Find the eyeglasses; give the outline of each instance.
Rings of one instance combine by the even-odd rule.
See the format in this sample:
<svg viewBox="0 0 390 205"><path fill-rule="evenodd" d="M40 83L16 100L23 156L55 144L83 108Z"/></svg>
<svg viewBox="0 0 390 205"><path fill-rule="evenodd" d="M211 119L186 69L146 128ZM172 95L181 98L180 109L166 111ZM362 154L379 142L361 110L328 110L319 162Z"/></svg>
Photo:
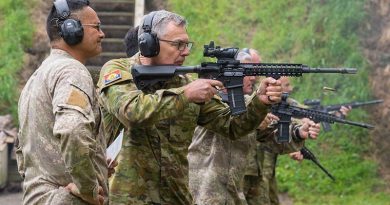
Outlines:
<svg viewBox="0 0 390 205"><path fill-rule="evenodd" d="M192 50L191 49L193 45L193 42L189 42L177 41L173 41L161 39L159 39L160 41L167 42L172 45L175 46L176 46L179 51L183 51L186 47L188 50Z"/></svg>
<svg viewBox="0 0 390 205"><path fill-rule="evenodd" d="M90 26L94 28L98 31L101 31L101 23L96 23L98 24L81 24L84 26Z"/></svg>

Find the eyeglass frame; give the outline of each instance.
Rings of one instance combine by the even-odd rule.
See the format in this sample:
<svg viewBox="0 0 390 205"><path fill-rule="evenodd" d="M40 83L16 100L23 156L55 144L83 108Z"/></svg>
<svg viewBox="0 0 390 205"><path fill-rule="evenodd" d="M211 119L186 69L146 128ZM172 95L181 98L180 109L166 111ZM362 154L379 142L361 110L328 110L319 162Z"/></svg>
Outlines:
<svg viewBox="0 0 390 205"><path fill-rule="evenodd" d="M159 38L158 40L160 41L167 42L174 46L176 46L179 51L182 51L186 49L186 48L190 51L192 49L194 42L188 41L190 42L177 41L173 41L162 39ZM179 48L182 47L182 49Z"/></svg>
<svg viewBox="0 0 390 205"><path fill-rule="evenodd" d="M101 30L102 32L101 26L102 28L102 24L101 23L97 23L95 24L82 24L82 26L90 26L94 28L95 29L100 32Z"/></svg>

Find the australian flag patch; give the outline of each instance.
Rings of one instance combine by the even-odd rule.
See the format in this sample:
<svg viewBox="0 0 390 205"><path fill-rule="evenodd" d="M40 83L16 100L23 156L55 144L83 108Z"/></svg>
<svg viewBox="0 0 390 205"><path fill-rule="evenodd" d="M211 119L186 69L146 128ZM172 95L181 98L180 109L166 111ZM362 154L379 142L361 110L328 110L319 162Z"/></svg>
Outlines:
<svg viewBox="0 0 390 205"><path fill-rule="evenodd" d="M104 84L106 85L110 83L120 79L122 78L120 70L115 70L109 73L104 76Z"/></svg>

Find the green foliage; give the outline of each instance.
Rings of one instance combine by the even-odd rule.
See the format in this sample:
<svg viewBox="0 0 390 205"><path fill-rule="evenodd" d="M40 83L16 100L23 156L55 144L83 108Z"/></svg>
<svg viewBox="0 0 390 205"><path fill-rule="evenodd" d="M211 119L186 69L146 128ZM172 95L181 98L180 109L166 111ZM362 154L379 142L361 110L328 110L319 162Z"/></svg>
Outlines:
<svg viewBox="0 0 390 205"><path fill-rule="evenodd" d="M0 83L0 114L11 113L15 116L17 108L18 90L17 72L21 69L23 64L24 48L31 44L33 29L30 19L28 7L31 6L31 2L22 0L2 0L0 3L0 40L1 44L0 49Z"/></svg>
<svg viewBox="0 0 390 205"><path fill-rule="evenodd" d="M326 75L312 74L292 80L296 88L293 97L300 101L309 98L320 98L324 104L331 104L372 99L368 85L368 65L362 55L357 32L366 15L364 11L364 0L329 0L325 1L309 0L287 0L283 1L265 0L260 1L254 0L233 1L221 0L186 1L176 0L168 0L170 9L186 17L189 23L188 31L191 39L195 42L197 46L188 58L187 64L199 64L202 60L203 45L212 40L224 47L249 47L259 49L264 62L292 62L301 63L314 67L354 67L358 69L358 74L354 75L324 74ZM390 197L380 193L384 185L379 182L376 163L370 160L369 145L369 134L367 130L346 125L332 125L332 132L321 134L318 140L307 142L307 146L315 153L320 161L338 179L334 183L312 163L307 161L300 164L281 156L277 171L280 189L287 192L294 197L297 204L382 204L389 201ZM348 117L349 120L369 122L369 115L361 109L354 109ZM334 92L323 91L324 86L338 89Z"/></svg>

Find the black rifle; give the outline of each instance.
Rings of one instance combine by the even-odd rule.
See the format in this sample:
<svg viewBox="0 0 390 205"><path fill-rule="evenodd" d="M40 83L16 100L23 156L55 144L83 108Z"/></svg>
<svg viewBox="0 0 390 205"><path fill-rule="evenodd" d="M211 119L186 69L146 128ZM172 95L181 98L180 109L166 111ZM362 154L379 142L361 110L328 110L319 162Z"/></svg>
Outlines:
<svg viewBox="0 0 390 205"><path fill-rule="evenodd" d="M310 160L314 163L329 177L334 181L335 181L335 178L321 165L315 156L308 148L304 146L300 151L303 156L304 159Z"/></svg>
<svg viewBox="0 0 390 205"><path fill-rule="evenodd" d="M309 106L309 108L325 112L330 112L339 111L342 106L348 107L355 108L368 105L372 105L382 103L383 101L382 99L378 100L365 101L361 102L356 101L354 102L340 104L328 105L327 106L321 105L321 103L320 99L305 99L304 102L305 105ZM329 123L324 122L320 123L322 124L323 130L327 132L331 130L331 127Z"/></svg>
<svg viewBox="0 0 390 205"><path fill-rule="evenodd" d="M237 115L246 111L244 98L244 94L242 89L243 85L243 78L246 76L265 76L277 79L283 76L292 76L296 77L300 76L304 73L331 73L354 74L358 71L354 68L311 68L305 65L301 64L275 63L241 63L237 60L235 58L239 49L237 48L221 48L218 46L214 47L214 43L212 40L209 45L204 45L204 57L210 57L217 58L217 62L204 62L200 65L192 66L161 65L155 66L149 66L135 65L130 69L135 83L138 89L143 90L155 84L167 81L176 75L191 73L198 73L200 78L213 79L221 81L228 92L228 99L231 112L232 115Z"/></svg>
<svg viewBox="0 0 390 205"><path fill-rule="evenodd" d="M315 110L311 109L302 108L295 106L291 105L287 103L288 93L282 93L282 100L279 104L272 105L271 109L273 114L279 117L278 126L278 135L277 142L280 143L285 142L289 142L289 126L291 122L291 118L308 118L316 123L321 122L335 123L336 122L346 124L372 129L374 126L368 124L350 121L325 112Z"/></svg>

